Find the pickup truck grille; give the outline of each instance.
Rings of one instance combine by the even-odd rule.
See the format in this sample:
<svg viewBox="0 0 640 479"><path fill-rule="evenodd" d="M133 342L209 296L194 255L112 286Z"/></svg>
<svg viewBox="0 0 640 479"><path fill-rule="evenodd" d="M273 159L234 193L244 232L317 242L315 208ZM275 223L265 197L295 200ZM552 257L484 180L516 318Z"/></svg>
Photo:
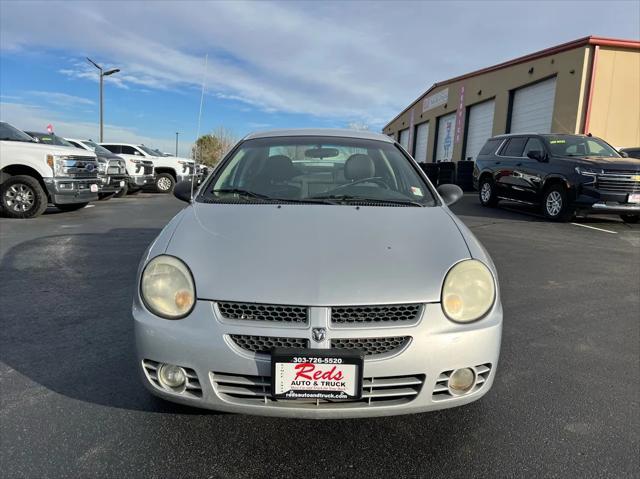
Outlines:
<svg viewBox="0 0 640 479"><path fill-rule="evenodd" d="M607 191L627 193L635 193L640 192L640 171L620 171L606 171L602 174L597 176L597 188L601 190Z"/></svg>
<svg viewBox="0 0 640 479"><path fill-rule="evenodd" d="M71 177L76 178L88 178L92 179L97 178L98 172L98 163L94 158L81 156L66 156L64 159L63 171Z"/></svg>
<svg viewBox="0 0 640 479"><path fill-rule="evenodd" d="M146 175L150 175L153 174L153 168L154 170L153 162L149 161L143 161L143 170L142 174Z"/></svg>

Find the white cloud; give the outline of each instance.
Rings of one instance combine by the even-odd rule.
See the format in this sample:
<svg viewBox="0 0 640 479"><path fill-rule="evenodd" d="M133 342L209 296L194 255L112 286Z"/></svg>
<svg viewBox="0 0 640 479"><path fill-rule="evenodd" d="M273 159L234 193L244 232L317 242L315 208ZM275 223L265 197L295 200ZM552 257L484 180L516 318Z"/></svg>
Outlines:
<svg viewBox="0 0 640 479"><path fill-rule="evenodd" d="M323 2L130 2L3 2L0 24L0 44L3 49L54 48L95 59L123 71L106 79L117 86L179 91L199 88L202 79L204 53L210 53L206 78L207 90L225 99L239 100L267 111L295 112L380 126L434 82L589 34L639 38L640 2L589 2L589 8L579 8L575 2L554 2L551 16L535 2ZM82 61L62 70L64 74L97 81L95 69ZM593 13L597 8L599 21L594 25Z"/></svg>
<svg viewBox="0 0 640 479"><path fill-rule="evenodd" d="M30 91L25 93L27 97L37 97L38 100L52 105L63 107L86 106L95 104L95 102L89 99L60 92L40 91Z"/></svg>
<svg viewBox="0 0 640 479"><path fill-rule="evenodd" d="M0 118L5 121L22 130L45 131L48 124L52 124L57 135L64 137L98 139L98 123L72 121L44 108L22 103L10 103L2 102L0 106ZM175 152L175 138L159 138L142 135L136 129L110 124L104 124L104 141L118 141L132 143L142 143L169 152ZM183 156L190 156L191 143L185 142L181 137L179 153Z"/></svg>

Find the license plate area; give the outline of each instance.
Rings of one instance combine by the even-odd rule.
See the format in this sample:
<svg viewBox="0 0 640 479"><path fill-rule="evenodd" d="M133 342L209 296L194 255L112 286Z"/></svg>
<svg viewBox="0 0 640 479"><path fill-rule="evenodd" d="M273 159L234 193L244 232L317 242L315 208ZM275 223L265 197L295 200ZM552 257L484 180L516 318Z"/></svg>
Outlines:
<svg viewBox="0 0 640 479"><path fill-rule="evenodd" d="M363 377L363 356L362 352L342 350L296 349L290 348L274 348L271 355L272 382L271 386L272 398L277 399L292 399L356 400L361 398Z"/></svg>
<svg viewBox="0 0 640 479"><path fill-rule="evenodd" d="M628 203L631 203L636 204L640 203L640 193L630 193L628 196Z"/></svg>

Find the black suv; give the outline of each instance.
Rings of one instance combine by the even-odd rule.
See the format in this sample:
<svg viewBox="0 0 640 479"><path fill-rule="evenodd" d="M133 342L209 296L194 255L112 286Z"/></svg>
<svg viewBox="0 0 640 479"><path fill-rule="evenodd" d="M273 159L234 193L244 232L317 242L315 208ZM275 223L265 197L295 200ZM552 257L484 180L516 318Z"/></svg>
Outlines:
<svg viewBox="0 0 640 479"><path fill-rule="evenodd" d="M640 160L629 158L625 153L621 154L604 141L592 136L556 134L509 134L493 137L488 140L477 157L473 173L474 187L478 190L481 203L485 206L495 206L501 199L535 205L541 205L545 216L551 220L569 221L577 211L583 214L590 212L617 214L626 222L636 223L640 215Z"/></svg>

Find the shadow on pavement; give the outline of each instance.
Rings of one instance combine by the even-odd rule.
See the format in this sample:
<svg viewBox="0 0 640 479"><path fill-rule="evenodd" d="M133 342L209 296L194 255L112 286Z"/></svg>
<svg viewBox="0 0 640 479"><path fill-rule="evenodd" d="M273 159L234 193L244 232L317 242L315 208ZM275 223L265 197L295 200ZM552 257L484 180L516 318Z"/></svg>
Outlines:
<svg viewBox="0 0 640 479"><path fill-rule="evenodd" d="M2 280L0 299L0 325L2 332L0 343L0 360L21 374L55 392L76 399L113 407L148 411L188 413L195 410L155 399L142 386L136 367L131 306L137 268L140 258L160 229L114 229L104 234L76 234L45 237L22 243L7 251L0 266Z"/></svg>

